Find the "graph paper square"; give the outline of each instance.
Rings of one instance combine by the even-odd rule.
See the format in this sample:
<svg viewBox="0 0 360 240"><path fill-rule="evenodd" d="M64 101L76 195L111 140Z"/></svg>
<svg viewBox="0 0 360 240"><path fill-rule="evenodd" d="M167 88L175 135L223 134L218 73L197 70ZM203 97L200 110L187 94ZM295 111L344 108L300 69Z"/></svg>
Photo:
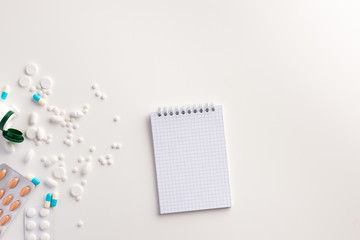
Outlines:
<svg viewBox="0 0 360 240"><path fill-rule="evenodd" d="M157 112L151 113L151 120L155 160L157 180L160 211L161 214L209 209L231 207L231 198L227 160L222 105L215 106L215 111L194 112L176 115L158 116Z"/></svg>

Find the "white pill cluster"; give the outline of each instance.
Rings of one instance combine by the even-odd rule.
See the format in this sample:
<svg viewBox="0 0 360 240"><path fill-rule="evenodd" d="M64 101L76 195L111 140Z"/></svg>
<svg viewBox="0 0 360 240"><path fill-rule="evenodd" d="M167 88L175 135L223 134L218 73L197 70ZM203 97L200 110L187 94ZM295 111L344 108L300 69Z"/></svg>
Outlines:
<svg viewBox="0 0 360 240"><path fill-rule="evenodd" d="M112 155L110 154L108 154L104 156L100 156L98 159L98 161L102 166L109 165L109 166L113 164L114 161Z"/></svg>
<svg viewBox="0 0 360 240"><path fill-rule="evenodd" d="M117 149L118 150L122 148L122 144L117 142L114 142L111 146L112 149Z"/></svg>
<svg viewBox="0 0 360 240"><path fill-rule="evenodd" d="M107 97L107 95L98 89L99 87L100 86L96 83L95 83L90 87L96 92L94 93L95 97L102 99L100 100L105 100Z"/></svg>

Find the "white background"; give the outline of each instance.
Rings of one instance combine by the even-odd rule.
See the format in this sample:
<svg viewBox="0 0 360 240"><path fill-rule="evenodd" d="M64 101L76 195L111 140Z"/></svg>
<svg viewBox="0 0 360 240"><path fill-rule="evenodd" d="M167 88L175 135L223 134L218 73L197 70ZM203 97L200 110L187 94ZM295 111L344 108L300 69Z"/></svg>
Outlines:
<svg viewBox="0 0 360 240"><path fill-rule="evenodd" d="M28 141L17 147L17 151L10 155L1 151L1 162L5 162L23 173L33 172L42 179L50 175L51 171L40 165L39 157L43 155L65 153L69 179L60 185L61 200L54 212L54 239L274 239L278 240L299 239L351 240L360 238L360 114L359 110L360 2L355 0L335 1L324 0L258 1L182 1L60 0L0 0L0 82L13 86L8 101L17 105L23 111L16 126L26 130L27 115L36 110L41 116L41 125L55 136L52 144L36 148L36 159L27 165L22 163L25 153L34 144ZM205 211L159 216L149 117L149 113L160 106L209 102L223 104L233 205L230 209ZM47 123L50 114L32 102L30 92L17 86L17 80L27 62L36 62L40 67L39 77L49 74L55 81L54 92L48 103L70 111L88 102L92 110L80 123L76 136L85 136L85 143L68 148L61 143L66 134L64 128L52 126ZM101 167L96 160L82 200L76 203L68 194L69 186L80 181L80 177L70 172L78 156L86 156L90 145L96 145L95 157L111 152L116 160L113 166ZM21 212L8 230L4 239L23 239L23 213ZM42 184L28 201L26 206L43 204L43 199L48 189ZM96 99L90 87L95 81L109 97L104 101ZM118 152L110 150L113 141L120 141L124 147ZM120 124L112 123L112 117L118 113L121 117ZM84 220L85 226L78 230L75 223L80 219Z"/></svg>

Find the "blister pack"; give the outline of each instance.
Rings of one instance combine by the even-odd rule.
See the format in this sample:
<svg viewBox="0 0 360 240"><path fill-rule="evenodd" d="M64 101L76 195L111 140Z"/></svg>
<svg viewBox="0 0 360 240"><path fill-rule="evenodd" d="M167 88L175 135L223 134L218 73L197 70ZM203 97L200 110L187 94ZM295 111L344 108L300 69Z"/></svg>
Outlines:
<svg viewBox="0 0 360 240"><path fill-rule="evenodd" d="M0 164L0 238L3 236L5 231L21 208L31 193L35 189L35 185L29 180L7 165L5 164Z"/></svg>
<svg viewBox="0 0 360 240"><path fill-rule="evenodd" d="M41 207L36 208L32 207L25 210L24 219L25 228L24 229L25 240L50 240L51 238L51 226L52 222L51 219L51 211L52 210Z"/></svg>

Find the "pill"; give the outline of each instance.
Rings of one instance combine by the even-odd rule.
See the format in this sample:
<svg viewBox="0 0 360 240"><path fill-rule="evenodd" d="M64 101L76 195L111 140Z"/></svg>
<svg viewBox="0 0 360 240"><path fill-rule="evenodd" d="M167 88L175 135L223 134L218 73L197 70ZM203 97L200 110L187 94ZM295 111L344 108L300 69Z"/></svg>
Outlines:
<svg viewBox="0 0 360 240"><path fill-rule="evenodd" d="M84 224L85 223L81 220L80 219L77 223L77 227L79 227L79 228L83 226Z"/></svg>
<svg viewBox="0 0 360 240"><path fill-rule="evenodd" d="M29 92L33 92L37 89L33 86L29 88Z"/></svg>
<svg viewBox="0 0 360 240"><path fill-rule="evenodd" d="M0 200L2 198L5 192L4 188L3 190L2 188L0 191Z"/></svg>
<svg viewBox="0 0 360 240"><path fill-rule="evenodd" d="M29 221L28 223L27 221L26 229L30 231L34 230L35 229L37 225L35 221Z"/></svg>
<svg viewBox="0 0 360 240"><path fill-rule="evenodd" d="M0 171L0 182L6 175L7 171L8 170L4 169Z"/></svg>
<svg viewBox="0 0 360 240"><path fill-rule="evenodd" d="M82 163L84 161L84 157L83 156L79 156L81 157L78 157L77 161L79 162L77 163Z"/></svg>
<svg viewBox="0 0 360 240"><path fill-rule="evenodd" d="M107 162L108 165L112 165L113 163L113 159L108 159Z"/></svg>
<svg viewBox="0 0 360 240"><path fill-rule="evenodd" d="M27 163L33 159L35 155L35 151L32 149L30 149L25 157L24 162L25 163Z"/></svg>
<svg viewBox="0 0 360 240"><path fill-rule="evenodd" d="M40 184L40 180L34 176L30 174L25 177L30 181L35 185L36 185Z"/></svg>
<svg viewBox="0 0 360 240"><path fill-rule="evenodd" d="M37 135L36 135L38 140L41 140L39 141L46 139L46 133L44 129L40 127L37 129Z"/></svg>
<svg viewBox="0 0 360 240"><path fill-rule="evenodd" d="M44 220L42 221L41 221L39 226L42 231L43 229L43 231L48 229L50 225L50 223L48 221Z"/></svg>
<svg viewBox="0 0 360 240"><path fill-rule="evenodd" d="M71 127L75 130L79 128L79 124L75 124Z"/></svg>
<svg viewBox="0 0 360 240"><path fill-rule="evenodd" d="M43 208L40 210L40 216L43 217L47 217L48 216L50 212L49 209Z"/></svg>
<svg viewBox="0 0 360 240"><path fill-rule="evenodd" d="M64 118L62 116L58 115L54 115L50 117L49 121L52 123L60 123L64 121Z"/></svg>
<svg viewBox="0 0 360 240"><path fill-rule="evenodd" d="M57 205L57 204L59 197L59 193L58 192L54 192L52 198L51 203L51 207L56 207Z"/></svg>
<svg viewBox="0 0 360 240"><path fill-rule="evenodd" d="M73 138L73 134L69 133L68 135L67 133L67 139L72 139Z"/></svg>
<svg viewBox="0 0 360 240"><path fill-rule="evenodd" d="M56 179L63 179L66 175L66 169L63 167L55 167L52 172L53 177Z"/></svg>
<svg viewBox="0 0 360 240"><path fill-rule="evenodd" d="M32 233L28 235L26 240L37 240L37 238L35 234Z"/></svg>
<svg viewBox="0 0 360 240"><path fill-rule="evenodd" d="M18 80L18 84L20 87L25 88L29 86L31 82L31 78L28 76L21 76Z"/></svg>
<svg viewBox="0 0 360 240"><path fill-rule="evenodd" d="M91 172L92 168L92 164L91 162L87 162L82 168L81 171L81 175L84 176Z"/></svg>
<svg viewBox="0 0 360 240"><path fill-rule="evenodd" d="M122 148L122 144L118 143L116 146L116 149L118 149Z"/></svg>
<svg viewBox="0 0 360 240"><path fill-rule="evenodd" d="M29 121L28 121L30 126L34 125L38 123L38 118L39 118L37 113L36 112L32 112L29 117Z"/></svg>
<svg viewBox="0 0 360 240"><path fill-rule="evenodd" d="M34 63L30 63L26 65L25 68L25 73L30 76L32 76L36 74L37 74L38 70L38 66Z"/></svg>
<svg viewBox="0 0 360 240"><path fill-rule="evenodd" d="M107 160L112 158L112 155L111 154L107 154L105 157Z"/></svg>
<svg viewBox="0 0 360 240"><path fill-rule="evenodd" d="M90 153L95 152L96 148L93 146L92 145L89 149L89 151L92 152Z"/></svg>
<svg viewBox="0 0 360 240"><path fill-rule="evenodd" d="M44 233L40 236L40 240L50 240L50 235L48 233Z"/></svg>
<svg viewBox="0 0 360 240"><path fill-rule="evenodd" d="M11 142L7 141L5 144L5 148L8 153L12 153L15 152L15 145Z"/></svg>
<svg viewBox="0 0 360 240"><path fill-rule="evenodd" d="M19 181L19 178L16 177L14 178L9 182L8 187L10 189L15 188Z"/></svg>
<svg viewBox="0 0 360 240"><path fill-rule="evenodd" d="M84 190L83 191L83 187L77 184L76 184L72 186L71 185L70 192L71 196L76 197L81 196Z"/></svg>
<svg viewBox="0 0 360 240"><path fill-rule="evenodd" d="M2 201L2 205L6 206L7 205L10 203L13 197L11 194L7 195Z"/></svg>
<svg viewBox="0 0 360 240"><path fill-rule="evenodd" d="M64 154L60 154L58 157L58 160L62 160L66 157L65 156Z"/></svg>
<svg viewBox="0 0 360 240"><path fill-rule="evenodd" d="M84 109L81 111L85 114L87 114L89 111L89 109Z"/></svg>
<svg viewBox="0 0 360 240"><path fill-rule="evenodd" d="M112 149L116 149L117 144L115 143L114 142L111 146Z"/></svg>
<svg viewBox="0 0 360 240"><path fill-rule="evenodd" d="M15 201L11 204L9 209L11 210L9 211L13 211L17 209L20 205L20 201L18 200L16 201Z"/></svg>
<svg viewBox="0 0 360 240"><path fill-rule="evenodd" d="M34 208L29 208L28 210L27 208L26 215L27 217L31 218L35 216L36 214L36 209Z"/></svg>
<svg viewBox="0 0 360 240"><path fill-rule="evenodd" d="M96 97L100 97L102 93L100 91L96 91L95 94Z"/></svg>
<svg viewBox="0 0 360 240"><path fill-rule="evenodd" d="M84 140L84 138L83 137L79 137L77 140L78 143L82 143Z"/></svg>
<svg viewBox="0 0 360 240"><path fill-rule="evenodd" d="M44 207L46 208L50 208L51 204L52 194L50 193L49 192L46 196Z"/></svg>
<svg viewBox="0 0 360 240"><path fill-rule="evenodd" d="M40 80L40 84L42 88L47 89L51 88L53 83L52 79L49 77L45 77Z"/></svg>
<svg viewBox="0 0 360 240"><path fill-rule="evenodd" d="M81 181L81 185L85 186L87 184L87 180L85 179Z"/></svg>
<svg viewBox="0 0 360 240"><path fill-rule="evenodd" d="M30 127L26 130L25 134L28 139L35 139L35 138L37 134L37 128L35 127Z"/></svg>
<svg viewBox="0 0 360 240"><path fill-rule="evenodd" d="M47 178L45 181L45 185L49 187L50 188L54 188L59 184L52 178Z"/></svg>
<svg viewBox="0 0 360 240"><path fill-rule="evenodd" d="M81 196L77 196L76 198L75 196L76 201L80 201L82 197Z"/></svg>
<svg viewBox="0 0 360 240"><path fill-rule="evenodd" d="M72 170L72 171L74 174L79 172L79 171L78 167L74 167Z"/></svg>
<svg viewBox="0 0 360 240"><path fill-rule="evenodd" d="M92 157L91 156L87 156L85 159L86 162L91 162L92 161Z"/></svg>
<svg viewBox="0 0 360 240"><path fill-rule="evenodd" d="M33 97L34 100L38 103L43 106L47 104L47 101L39 94L34 94Z"/></svg>
<svg viewBox="0 0 360 240"><path fill-rule="evenodd" d="M113 120L114 122L118 122L120 120L120 116L114 116Z"/></svg>
<svg viewBox="0 0 360 240"><path fill-rule="evenodd" d="M8 215L4 216L0 219L0 226L4 226L10 219L10 216Z"/></svg>
<svg viewBox="0 0 360 240"><path fill-rule="evenodd" d="M5 85L3 88L1 96L1 99L6 100L8 96L8 94L10 90L10 86L9 85Z"/></svg>
<svg viewBox="0 0 360 240"><path fill-rule="evenodd" d="M90 87L94 90L98 88L98 84L96 83L95 83Z"/></svg>
<svg viewBox="0 0 360 240"><path fill-rule="evenodd" d="M22 197L24 197L30 192L31 188L28 186L26 186L21 189L23 190L21 190L19 195Z"/></svg>

